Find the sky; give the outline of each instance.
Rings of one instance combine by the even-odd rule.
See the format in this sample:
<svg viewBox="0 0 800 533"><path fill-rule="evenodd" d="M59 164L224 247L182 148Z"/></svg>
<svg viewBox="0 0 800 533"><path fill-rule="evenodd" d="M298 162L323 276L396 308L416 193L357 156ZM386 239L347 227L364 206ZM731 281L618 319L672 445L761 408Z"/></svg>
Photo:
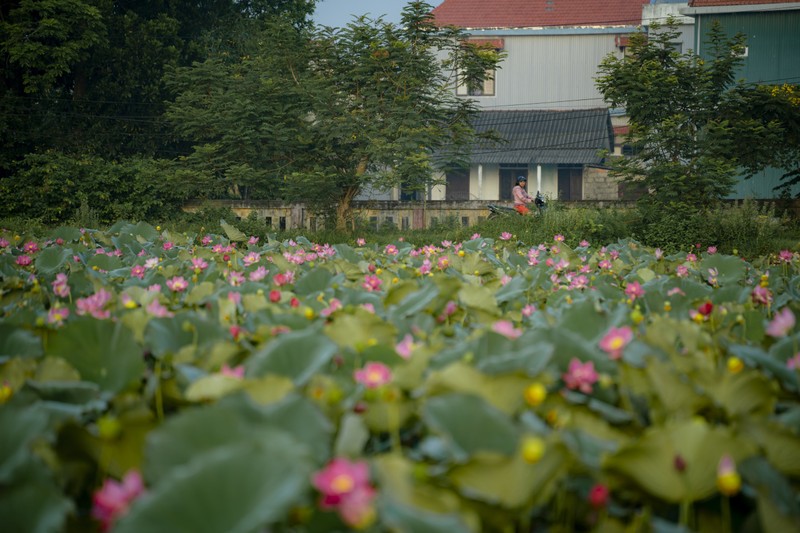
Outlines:
<svg viewBox="0 0 800 533"><path fill-rule="evenodd" d="M374 19L382 16L386 22L399 23L402 10L409 0L320 0L317 4L316 10L312 18L317 24L336 27L341 27L351 22L354 16L368 15L368 17ZM429 1L429 4L434 6L440 4L441 0Z"/></svg>

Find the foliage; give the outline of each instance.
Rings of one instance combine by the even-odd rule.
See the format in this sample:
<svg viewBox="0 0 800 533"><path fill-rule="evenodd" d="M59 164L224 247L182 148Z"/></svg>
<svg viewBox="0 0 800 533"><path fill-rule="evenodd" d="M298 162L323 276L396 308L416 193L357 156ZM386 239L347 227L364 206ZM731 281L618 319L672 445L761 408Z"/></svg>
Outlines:
<svg viewBox="0 0 800 533"><path fill-rule="evenodd" d="M168 82L178 96L167 114L181 137L196 147L187 161L201 168L213 168L218 179L225 182L233 197L300 199L317 211L333 217L339 230L353 224L350 203L364 187L387 190L398 185L413 191L429 185L434 172L463 161L465 149L476 137L469 121L477 110L472 100L455 97L456 76L483 76L501 60L494 51L465 44L466 34L455 28L436 28L430 15L431 5L413 1L404 9L402 24L396 25L363 17L340 29L324 28L300 29L278 22L265 26L235 42L234 54L226 48L199 64L174 70Z"/></svg>
<svg viewBox="0 0 800 533"><path fill-rule="evenodd" d="M110 223L121 218L143 219L178 212L191 191L183 188L182 181L175 178L168 163L143 158L129 161L125 164L117 164L99 157L87 156L77 158L56 152L29 155L18 167L14 181L0 180L0 195L13 201L4 202L0 210L0 216L25 216L35 212L35 218L48 226L71 220L82 206L84 214L91 208L95 222Z"/></svg>
<svg viewBox="0 0 800 533"><path fill-rule="evenodd" d="M315 0L227 0L136 2L112 2L104 0L11 0L0 4L0 122L0 189L9 190L19 183L19 172L45 173L47 168L61 164L66 156L79 166L83 160L103 158L111 165L128 166L127 174L138 175L141 160L159 158L168 161L189 153L189 148L177 141L162 115L170 95L163 80L165 70L204 59L216 36L248 31L248 25L279 18L298 27L307 25ZM12 206L6 206L10 212L23 212L30 218L41 216L28 204L15 204L16 196L4 196ZM182 172L186 187L190 188L195 178L211 179L210 171L187 168ZM65 222L73 209L61 209L62 201L56 201L47 219ZM213 195L218 192L213 183L204 189ZM157 204L158 197L147 198L149 206ZM81 199L67 200L79 204Z"/></svg>
<svg viewBox="0 0 800 533"><path fill-rule="evenodd" d="M582 242L570 247L560 234L539 243L516 241L507 234L477 236L458 242L419 245L408 241L317 244L299 236L296 240L254 239L223 220L221 233L190 234L122 221L104 231L61 227L45 235L0 231L0 482L0 519L15 530L98 530L102 524L118 531L388 530L445 531L529 530L532 523L554 530L741 530L749 524L767 531L796 531L800 523L797 415L800 411L796 320L800 257L791 251L747 260L708 248L666 255L629 239L600 247Z"/></svg>
<svg viewBox="0 0 800 533"><path fill-rule="evenodd" d="M726 37L717 22L709 31L709 60L703 60L690 51L680 55L670 44L678 35L676 22L672 19L665 26L653 25L649 34L639 33L633 35L625 57L608 56L601 64L597 85L609 105L626 108L630 126L629 140L634 148L634 155L615 160L612 173L651 192L640 199L643 205L651 204L663 213L670 213L674 206L685 205L687 209L703 208L727 195L738 172L743 169L750 174L771 165L789 165L799 155L796 134L800 116L800 108L783 93L734 81L737 69L741 65L746 36Z"/></svg>

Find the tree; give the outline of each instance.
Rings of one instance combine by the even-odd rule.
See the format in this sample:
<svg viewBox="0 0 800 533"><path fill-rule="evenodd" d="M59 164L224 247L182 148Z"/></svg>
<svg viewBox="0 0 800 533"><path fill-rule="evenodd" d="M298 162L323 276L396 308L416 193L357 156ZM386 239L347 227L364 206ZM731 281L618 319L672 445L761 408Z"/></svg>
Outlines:
<svg viewBox="0 0 800 533"><path fill-rule="evenodd" d="M430 184L436 171L463 161L466 149L477 138L470 122L477 110L474 101L455 97L457 77L482 77L502 59L495 50L468 45L465 34L456 28L437 28L433 23L430 4L411 2L404 10L400 26L362 17L342 28L301 28L272 24L251 39L241 42L241 53L236 57L220 55L189 69L178 69L170 82L178 96L168 115L182 136L195 144L194 153L186 160L214 173L216 180L232 186L246 184L248 194L303 201L320 211L331 210L337 227L343 229L351 219L351 201L366 187L385 189L403 184L407 188L422 188Z"/></svg>
<svg viewBox="0 0 800 533"><path fill-rule="evenodd" d="M710 59L705 61L692 53L678 54L670 44L679 36L673 19L663 26L654 24L648 34L638 33L631 37L628 52L623 58L609 56L601 62L597 86L610 106L626 108L631 130L628 139L634 148L635 155L619 159L613 165L612 173L626 181L641 185L650 192L642 198L640 205L648 212L665 208L681 212L707 206L727 195L739 174L750 176L767 166L796 164L799 155L797 139L800 109L781 93L773 93L770 89L735 81L736 69L741 65L745 39L742 34L727 39L718 23L709 32Z"/></svg>

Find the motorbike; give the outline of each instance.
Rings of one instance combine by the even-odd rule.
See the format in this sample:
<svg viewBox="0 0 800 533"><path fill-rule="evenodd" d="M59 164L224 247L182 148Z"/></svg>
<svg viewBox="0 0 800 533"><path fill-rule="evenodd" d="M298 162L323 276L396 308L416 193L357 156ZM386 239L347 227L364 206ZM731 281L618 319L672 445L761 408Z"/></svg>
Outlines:
<svg viewBox="0 0 800 533"><path fill-rule="evenodd" d="M496 204L488 204L488 208L490 212L489 219L505 216L520 215L518 211L512 207ZM533 202L539 215L543 213L546 208L546 201L538 190Z"/></svg>

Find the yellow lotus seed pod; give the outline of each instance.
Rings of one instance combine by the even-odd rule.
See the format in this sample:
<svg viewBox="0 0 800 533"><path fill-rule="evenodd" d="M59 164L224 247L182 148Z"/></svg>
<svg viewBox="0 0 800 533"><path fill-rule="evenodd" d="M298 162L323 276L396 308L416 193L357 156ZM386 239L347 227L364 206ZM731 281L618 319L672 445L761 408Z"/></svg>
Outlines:
<svg viewBox="0 0 800 533"><path fill-rule="evenodd" d="M727 366L728 370L732 373L737 373L741 372L744 368L744 364L742 360L737 357L730 357L727 361Z"/></svg>
<svg viewBox="0 0 800 533"><path fill-rule="evenodd" d="M547 391L544 385L538 382L535 382L527 387L524 391L524 397L527 404L533 407L541 405L547 397Z"/></svg>
<svg viewBox="0 0 800 533"><path fill-rule="evenodd" d="M539 462L544 454L546 447L545 443L541 438L535 437L525 437L522 442L521 449L524 460L529 463L532 464Z"/></svg>

